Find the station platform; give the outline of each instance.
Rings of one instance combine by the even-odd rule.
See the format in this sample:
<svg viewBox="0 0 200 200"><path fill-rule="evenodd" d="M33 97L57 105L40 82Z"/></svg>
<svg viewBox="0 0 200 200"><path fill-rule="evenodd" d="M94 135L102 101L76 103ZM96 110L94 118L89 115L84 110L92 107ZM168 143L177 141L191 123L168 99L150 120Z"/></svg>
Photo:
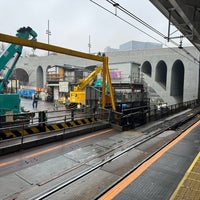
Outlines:
<svg viewBox="0 0 200 200"><path fill-rule="evenodd" d="M185 200L183 199L192 200L200 200L200 132L200 122L198 121L197 123L184 132L182 137L173 142L166 146L167 150L159 155L155 155L151 158L154 160L149 162L151 164L145 163L136 170L136 171L129 175L108 192L101 197L100 199L129 200L169 200Z"/></svg>
<svg viewBox="0 0 200 200"><path fill-rule="evenodd" d="M200 199L200 151L192 163L192 164L179 184L177 188L170 199L172 200L185 199Z"/></svg>

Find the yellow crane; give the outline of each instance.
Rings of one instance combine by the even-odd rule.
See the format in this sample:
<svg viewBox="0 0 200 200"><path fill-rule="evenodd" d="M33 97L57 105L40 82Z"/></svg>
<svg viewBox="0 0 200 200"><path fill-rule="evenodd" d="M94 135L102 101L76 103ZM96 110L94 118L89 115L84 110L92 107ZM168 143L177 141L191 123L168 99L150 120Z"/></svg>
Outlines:
<svg viewBox="0 0 200 200"><path fill-rule="evenodd" d="M77 51L65 48L52 45L34 41L27 40L22 38L19 38L12 36L0 33L0 41L5 42L12 43L25 46L44 50L51 51L67 55L83 58L87 59L92 60L103 62L103 66L102 73L103 77L102 94L102 107L105 108L106 102L106 80L107 78L107 83L109 87L111 101L112 107L113 110L117 110L116 109L114 98L114 95L112 87L111 80L108 67L108 57L104 56L99 56L82 52Z"/></svg>
<svg viewBox="0 0 200 200"><path fill-rule="evenodd" d="M70 91L70 100L69 98L70 103L81 104L79 103L84 104L85 102L85 87L89 85L90 83L94 81L97 75L101 72L102 72L103 81L102 86L102 96L104 95L105 97L105 92L106 80L107 78L107 83L109 88L111 99L112 109L115 110L116 110L114 98L112 86L110 78L109 70L105 70L103 66L98 66L84 79L80 79L76 87L75 85L73 91ZM102 101L102 107L105 107L106 102L104 101ZM112 92L112 96L111 94ZM102 99L104 99L103 97Z"/></svg>
<svg viewBox="0 0 200 200"><path fill-rule="evenodd" d="M90 84L90 83L94 81L94 80L98 74L98 73L102 71L103 67L104 66L98 66L84 79L80 79L77 86L74 86L74 87L73 91L70 91L70 103L74 103L79 104L79 103L84 104L85 102L85 92L84 90L86 86Z"/></svg>

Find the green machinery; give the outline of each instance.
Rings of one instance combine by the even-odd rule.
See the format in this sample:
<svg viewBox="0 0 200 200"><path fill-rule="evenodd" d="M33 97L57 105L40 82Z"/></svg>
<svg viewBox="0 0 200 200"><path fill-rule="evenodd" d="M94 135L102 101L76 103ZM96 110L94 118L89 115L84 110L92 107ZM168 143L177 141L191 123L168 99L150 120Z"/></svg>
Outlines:
<svg viewBox="0 0 200 200"><path fill-rule="evenodd" d="M20 98L18 94L13 94L15 93L10 94L4 93L8 83L8 81L12 73L15 68L16 64L20 57L22 52L23 47L22 45L10 44L2 53L0 56L0 115L4 115L11 112L15 114L17 114L21 112L20 102ZM23 27L18 30L16 35L18 38L29 39L36 41L37 33L34 31L29 27ZM12 64L8 63L13 60L14 60ZM10 65L10 67L6 66Z"/></svg>
<svg viewBox="0 0 200 200"><path fill-rule="evenodd" d="M16 64L20 57L22 52L23 47L22 45L10 44L2 53L0 56L0 84L0 115L4 115L8 113L11 113L16 114L21 113L20 100L20 98L18 94L12 93L10 94L4 93L8 83L8 81L12 73L15 68ZM16 35L18 38L29 39L35 41L36 41L37 33L34 31L29 27L23 27L18 30ZM12 64L8 63L12 61L13 61ZM6 66L10 64L10 67Z"/></svg>

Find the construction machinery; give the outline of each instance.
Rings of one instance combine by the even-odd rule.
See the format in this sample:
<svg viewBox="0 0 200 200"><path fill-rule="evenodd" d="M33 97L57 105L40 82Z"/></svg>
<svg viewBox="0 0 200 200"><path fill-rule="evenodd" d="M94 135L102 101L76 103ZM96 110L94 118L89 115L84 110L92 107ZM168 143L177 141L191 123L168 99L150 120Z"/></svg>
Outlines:
<svg viewBox="0 0 200 200"><path fill-rule="evenodd" d="M66 107L71 108L75 107L80 108L78 107L83 105L87 105L93 108L97 106L97 102L99 102L99 106L106 107L108 103L109 104L111 105L113 110L116 110L114 96L111 95L112 91L112 86L111 81L108 81L110 77L109 70L104 70L104 66L96 66L94 70L84 79L80 79L77 85L73 87L73 88L70 92L68 106ZM105 78L103 79L102 77L101 81L101 85L100 89L92 90L88 90L92 87L94 89L96 88L95 87L94 83L96 79L96 78L99 73L101 73L101 76ZM95 103L91 100L91 96L95 96ZM105 96L105 104L104 106L102 100ZM104 88L103 90L103 86L104 84ZM91 86L91 87L87 87L87 86ZM107 82L106 80L107 77ZM108 93L109 90L109 95Z"/></svg>
<svg viewBox="0 0 200 200"><path fill-rule="evenodd" d="M89 83L90 85L92 81L93 83L95 79L98 74L102 71L103 67L104 66L98 66L84 79L80 79L77 85L75 87L74 85L73 91L70 91L70 96L69 100L71 104L81 104L85 105L86 97L85 87L89 85Z"/></svg>
<svg viewBox="0 0 200 200"><path fill-rule="evenodd" d="M21 113L20 100L20 98L18 94L14 93L6 93L6 89L9 79L10 78L21 55L23 47L22 45L12 44L11 44L1 53L0 58L0 86L0 116L4 115L8 115L17 114ZM37 34L32 28L28 27L23 27L16 31L17 32L16 36L19 38L36 41ZM1 122L5 120L1 118Z"/></svg>
<svg viewBox="0 0 200 200"><path fill-rule="evenodd" d="M131 93L131 101L127 102L128 101L117 101L118 99L114 97L114 90L113 85L111 82L111 78L109 73L108 62L108 57L104 55L97 55L89 54L68 49L60 47L39 42L32 42L32 41L3 34L0 33L0 40L5 42L9 42L24 46L32 47L36 48L55 52L64 54L81 58L88 59L100 62L102 62L103 67L98 68L102 71L102 84L100 96L101 105L100 106L102 110L108 110L107 117L113 112L112 119L120 122L124 126L131 124L133 124L134 120L140 115L142 123L145 119L146 110L148 109L147 101L145 101L146 105L135 108L135 103ZM84 87L92 81L97 74L97 68L93 71L94 75L93 77L92 75L90 80L90 76L83 80L78 83L71 92L69 101L71 103L81 102L85 99L87 100L84 93L81 94L81 92L85 92ZM119 115L114 111L118 111L118 110L122 111L119 118L115 116ZM107 84L109 91L109 97L108 99L106 93L107 91ZM120 87L120 91L123 96L130 96L123 93ZM142 87L141 89L141 97L144 93ZM143 105L143 100L141 103L139 100L139 105ZM109 101L109 107L106 105ZM80 99L78 101L78 94ZM133 90L132 93L136 93ZM115 92L116 94L116 89Z"/></svg>

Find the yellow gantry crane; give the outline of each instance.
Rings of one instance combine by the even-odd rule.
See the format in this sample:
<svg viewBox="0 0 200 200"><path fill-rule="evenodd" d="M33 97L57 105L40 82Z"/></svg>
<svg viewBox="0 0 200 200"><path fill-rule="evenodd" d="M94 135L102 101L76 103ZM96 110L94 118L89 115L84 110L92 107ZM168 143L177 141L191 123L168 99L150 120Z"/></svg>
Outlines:
<svg viewBox="0 0 200 200"><path fill-rule="evenodd" d="M0 41L10 43L21 45L34 48L35 49L40 49L55 52L67 55L83 58L92 60L99 61L103 63L101 71L102 71L102 107L105 108L106 104L106 83L107 83L109 87L112 108L115 112L116 109L113 90L110 75L108 65L108 57L104 56L93 55L91 54L81 52L52 45L35 41L29 40L8 35L0 33Z"/></svg>

